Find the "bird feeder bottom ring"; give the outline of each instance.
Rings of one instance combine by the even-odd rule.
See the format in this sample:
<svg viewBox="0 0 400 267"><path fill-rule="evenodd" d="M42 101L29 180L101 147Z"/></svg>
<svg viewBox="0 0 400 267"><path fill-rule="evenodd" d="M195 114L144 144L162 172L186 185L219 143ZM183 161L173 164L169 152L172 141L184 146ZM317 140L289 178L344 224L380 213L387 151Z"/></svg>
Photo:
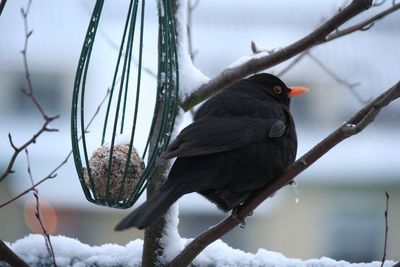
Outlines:
<svg viewBox="0 0 400 267"><path fill-rule="evenodd" d="M134 192L139 181L143 174L145 167L144 161L138 154L135 148L132 148L128 165L126 169L126 165L129 151L129 145L120 144L116 144L113 148L111 163L111 171L109 175L108 171L110 160L110 145L104 145L96 149L89 160L92 182L89 176L87 168L83 168L83 172L85 184L94 196L95 199L98 204L114 204L128 201ZM126 170L126 178L124 179L125 168Z"/></svg>

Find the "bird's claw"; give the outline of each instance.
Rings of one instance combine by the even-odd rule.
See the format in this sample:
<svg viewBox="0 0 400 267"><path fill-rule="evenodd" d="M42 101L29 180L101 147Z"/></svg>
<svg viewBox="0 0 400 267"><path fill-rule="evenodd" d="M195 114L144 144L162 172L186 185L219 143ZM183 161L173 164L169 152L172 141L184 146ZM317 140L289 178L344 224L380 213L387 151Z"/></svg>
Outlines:
<svg viewBox="0 0 400 267"><path fill-rule="evenodd" d="M246 220L239 217L238 212L238 208L234 208L232 211L232 218L239 223L239 227L241 228L245 228L247 224ZM253 211L249 212L248 216L249 216L253 215Z"/></svg>
<svg viewBox="0 0 400 267"><path fill-rule="evenodd" d="M238 214L238 209L236 208L235 207L232 211L232 217L235 221L239 223L240 228L245 228L247 224L246 220L239 217Z"/></svg>

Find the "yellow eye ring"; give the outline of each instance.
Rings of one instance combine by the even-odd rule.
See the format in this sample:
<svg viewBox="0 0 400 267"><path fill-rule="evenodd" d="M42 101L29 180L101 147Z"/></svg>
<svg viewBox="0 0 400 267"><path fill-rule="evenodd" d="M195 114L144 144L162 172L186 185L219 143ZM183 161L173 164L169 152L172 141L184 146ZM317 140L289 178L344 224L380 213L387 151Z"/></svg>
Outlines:
<svg viewBox="0 0 400 267"><path fill-rule="evenodd" d="M282 92L282 87L278 85L273 87L273 91L277 94L281 94Z"/></svg>

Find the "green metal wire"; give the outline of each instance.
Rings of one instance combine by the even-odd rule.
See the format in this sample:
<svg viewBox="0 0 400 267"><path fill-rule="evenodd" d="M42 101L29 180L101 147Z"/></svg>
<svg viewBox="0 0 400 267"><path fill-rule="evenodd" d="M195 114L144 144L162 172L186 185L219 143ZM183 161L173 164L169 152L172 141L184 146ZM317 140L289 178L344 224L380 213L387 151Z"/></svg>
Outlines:
<svg viewBox="0 0 400 267"><path fill-rule="evenodd" d="M86 148L86 141L84 127L82 131L82 125L84 125L84 111L83 107L84 105L85 87L86 79L91 52L96 34L97 29L104 2L103 0L96 1L91 18L82 49L79 61L74 84L71 112L71 132L72 146L75 166L78 171L78 175L81 183L81 185L85 184L83 173L83 169L79 146L78 127L78 100L81 95L81 104L79 110L82 114L81 119L81 136L83 147ZM87 187L82 186L86 198L90 201L94 202L90 191ZM91 170L88 163L87 149L84 149L85 158L88 174L91 177ZM92 188L94 187L93 181L91 178L90 183Z"/></svg>
<svg viewBox="0 0 400 267"><path fill-rule="evenodd" d="M77 171L82 188L86 197L90 202L117 208L127 208L132 206L147 187L148 181L153 176L156 160L165 149L169 142L178 109L178 64L175 29L170 0L158 0L159 18L159 68L157 78L157 91L152 122L142 157L148 157L147 164L143 174L132 193L128 198L123 194L127 183L128 167L130 163L137 124L137 118L141 116L140 102L142 71L145 4L144 0L139 4L139 0L131 0L129 6L115 68L107 108L105 114L100 145L105 144L107 135L111 133L110 148L106 178L105 193L102 198L96 190L88 155L85 128L85 104L86 82L91 54L103 6L105 0L97 0L92 15L83 45L75 78L71 114L71 135L75 166ZM113 150L117 133L122 133L126 122L131 119L132 126L130 133L129 148L124 169L124 173L118 191L118 197L113 200L110 194L112 174ZM135 30L139 30L138 45L138 61L136 75L136 87L134 88L129 84L132 68L131 64L134 50ZM125 115L128 108L132 108L134 111L132 119ZM135 97L132 102L128 97L130 91L134 92ZM89 182L85 182L84 165L86 169ZM136 21L139 13L140 20Z"/></svg>

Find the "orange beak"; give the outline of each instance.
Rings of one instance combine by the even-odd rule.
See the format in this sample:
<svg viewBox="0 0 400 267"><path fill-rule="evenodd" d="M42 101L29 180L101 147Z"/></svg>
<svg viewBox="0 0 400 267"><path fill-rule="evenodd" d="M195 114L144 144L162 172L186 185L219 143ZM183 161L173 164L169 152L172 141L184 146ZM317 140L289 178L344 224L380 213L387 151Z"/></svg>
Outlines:
<svg viewBox="0 0 400 267"><path fill-rule="evenodd" d="M288 97L291 97L299 95L306 93L310 92L309 91L309 89L305 87L293 86L295 87L288 87L291 89L288 95L290 96Z"/></svg>

